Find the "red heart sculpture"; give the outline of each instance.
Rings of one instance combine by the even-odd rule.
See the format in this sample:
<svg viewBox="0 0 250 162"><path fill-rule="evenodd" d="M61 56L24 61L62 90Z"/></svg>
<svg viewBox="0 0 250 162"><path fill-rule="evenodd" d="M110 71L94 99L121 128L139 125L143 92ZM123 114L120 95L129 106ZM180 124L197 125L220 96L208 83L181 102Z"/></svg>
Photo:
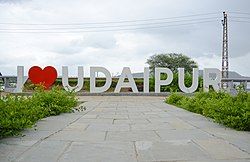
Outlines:
<svg viewBox="0 0 250 162"><path fill-rule="evenodd" d="M43 69L42 69L38 66L34 66L30 68L28 74L29 78L33 84L41 84L46 87L47 90L55 81L57 77L57 72L55 68L51 66L48 66Z"/></svg>

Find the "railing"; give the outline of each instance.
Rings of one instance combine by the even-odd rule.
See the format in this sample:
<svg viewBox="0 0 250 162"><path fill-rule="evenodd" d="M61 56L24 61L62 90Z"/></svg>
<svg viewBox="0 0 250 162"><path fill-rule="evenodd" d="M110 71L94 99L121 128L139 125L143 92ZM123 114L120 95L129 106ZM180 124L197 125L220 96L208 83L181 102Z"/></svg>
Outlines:
<svg viewBox="0 0 250 162"><path fill-rule="evenodd" d="M234 89L234 83L239 83L243 86L245 90L250 91L250 87L248 87L247 83L250 83L250 78L224 78L220 81L227 82L229 82L228 87L229 85L229 89Z"/></svg>
<svg viewBox="0 0 250 162"><path fill-rule="evenodd" d="M2 90L6 92L13 92L13 91L15 88L17 80L17 77L15 76L0 76L0 83L2 82L2 85L0 84L0 88L1 92Z"/></svg>

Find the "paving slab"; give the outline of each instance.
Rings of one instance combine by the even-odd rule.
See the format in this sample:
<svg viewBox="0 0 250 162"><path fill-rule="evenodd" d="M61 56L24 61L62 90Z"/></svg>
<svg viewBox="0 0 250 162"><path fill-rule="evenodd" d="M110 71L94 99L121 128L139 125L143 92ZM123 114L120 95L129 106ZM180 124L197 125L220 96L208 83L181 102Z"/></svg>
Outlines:
<svg viewBox="0 0 250 162"><path fill-rule="evenodd" d="M179 130L174 129L171 129L167 130L156 130L156 133L162 138L160 139L167 140L186 140L199 139L203 139L207 140L211 138L215 138L215 137L207 133L197 129L182 129L184 130L177 129Z"/></svg>
<svg viewBox="0 0 250 162"><path fill-rule="evenodd" d="M101 161L114 162L118 161L123 162L135 162L137 161L133 143L131 142L120 142L107 141L103 142L95 142L91 143L87 142L73 142L71 145L64 154L60 157L59 161L64 162L72 161L75 162L82 161L87 162L91 162L95 161L97 162Z"/></svg>
<svg viewBox="0 0 250 162"><path fill-rule="evenodd" d="M136 143L136 147L138 154L138 160L141 161L175 161L196 160L202 160L205 158L209 159L209 155L208 155L194 144L192 141L188 140L178 140L174 141L163 141L159 142L145 141L137 141Z"/></svg>
<svg viewBox="0 0 250 162"><path fill-rule="evenodd" d="M29 149L30 147L25 146L16 144L18 145L8 144L0 143L0 161L2 162L15 161L17 157L21 156L22 153L26 151L25 150Z"/></svg>
<svg viewBox="0 0 250 162"><path fill-rule="evenodd" d="M92 123L94 124L89 124L89 125L87 129L87 130L98 131L112 131L119 132L126 131L130 131L130 127L129 124L100 124Z"/></svg>
<svg viewBox="0 0 250 162"><path fill-rule="evenodd" d="M160 137L153 131L127 131L123 132L119 131L120 132L108 132L107 135L106 140L111 141L131 141L129 142L145 140L154 141L159 141L160 139Z"/></svg>
<svg viewBox="0 0 250 162"><path fill-rule="evenodd" d="M239 148L235 146L224 140L218 139L210 139L208 140L194 140L196 144L197 144L203 148L209 155L215 159L223 159L227 160L234 159L249 159L250 161L250 157L249 153L243 151Z"/></svg>
<svg viewBox="0 0 250 162"><path fill-rule="evenodd" d="M226 162L224 161L241 162L250 161L250 132L238 131L227 128L210 120L198 114L195 114L165 103L163 97L149 96L82 96L78 99L85 101L82 105L87 109L81 112L68 113L57 116L53 116L40 120L33 128L24 130L20 136L7 138L0 140L0 162L15 161L31 162L42 161L50 162L59 161L73 161L77 162L88 161L115 162L124 161L167 161L198 162L202 161L207 162Z"/></svg>
<svg viewBox="0 0 250 162"><path fill-rule="evenodd" d="M167 130L174 129L174 127L173 127L167 123L162 124L148 123L149 124L141 123L137 123L135 124L131 124L131 130L134 131L144 131L142 130L148 131L146 130L150 131L151 129L151 131L158 130Z"/></svg>
<svg viewBox="0 0 250 162"><path fill-rule="evenodd" d="M104 131L87 131L69 130L63 130L53 135L48 138L47 139L47 140L54 141L104 141L106 132Z"/></svg>
<svg viewBox="0 0 250 162"><path fill-rule="evenodd" d="M71 142L63 141L45 141L47 140L43 141L40 144L36 145L29 149L24 152L20 157L16 159L16 161L23 162L44 162L44 161L48 162L53 161L57 161L62 152L64 151L67 146Z"/></svg>
<svg viewBox="0 0 250 162"><path fill-rule="evenodd" d="M146 119L115 119L113 124L146 124L150 123L150 121Z"/></svg>

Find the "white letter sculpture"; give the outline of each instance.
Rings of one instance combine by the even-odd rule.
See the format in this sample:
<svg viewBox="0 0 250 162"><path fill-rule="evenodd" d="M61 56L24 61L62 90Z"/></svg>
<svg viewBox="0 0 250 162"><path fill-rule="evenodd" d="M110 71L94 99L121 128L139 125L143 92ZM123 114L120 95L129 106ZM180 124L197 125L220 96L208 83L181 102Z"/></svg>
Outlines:
<svg viewBox="0 0 250 162"><path fill-rule="evenodd" d="M160 93L160 89L161 85L168 85L172 82L173 78L173 74L171 70L168 68L155 68L155 91L156 93ZM166 73L167 75L167 79L165 80L161 80L161 73Z"/></svg>
<svg viewBox="0 0 250 162"><path fill-rule="evenodd" d="M112 82L111 74L110 73L106 68L102 67L90 67L90 93L99 93L107 91L110 87ZM96 72L101 72L105 75L106 79L106 82L104 86L100 87L96 87L96 78L95 76Z"/></svg>
<svg viewBox="0 0 250 162"><path fill-rule="evenodd" d="M209 90L209 85L213 85L212 86L216 92L217 91L220 89L221 75L221 71L219 69L213 68L205 68L203 72L203 87L205 92L208 92ZM214 79L213 79L208 75L210 74L216 74L216 78Z"/></svg>
<svg viewBox="0 0 250 162"><path fill-rule="evenodd" d="M144 93L149 93L149 67L145 67L144 70L144 84L143 89Z"/></svg>
<svg viewBox="0 0 250 162"><path fill-rule="evenodd" d="M17 66L17 82L16 87L13 92L17 93L21 93L22 91L23 86L27 80L29 78L26 76L24 76L24 67L22 66Z"/></svg>
<svg viewBox="0 0 250 162"><path fill-rule="evenodd" d="M195 92L198 87L198 77L199 69L197 68L193 68L193 76L192 83L191 87L187 88L185 85L184 78L185 77L184 68L178 68L178 81L179 87L181 90L182 91L186 93L191 93Z"/></svg>
<svg viewBox="0 0 250 162"><path fill-rule="evenodd" d="M72 91L77 92L81 90L83 86L84 80L84 71L82 66L79 66L78 69L78 81L77 85L73 87L69 85L68 80L68 68L67 66L63 66L62 69L62 82L63 86L66 91Z"/></svg>
<svg viewBox="0 0 250 162"><path fill-rule="evenodd" d="M135 82L133 78L129 67L124 67L122 71L122 73L119 79L114 92L117 93L119 93L122 87L131 87L133 92L138 92L138 90L136 86ZM128 78L128 82L124 82L124 81L126 77Z"/></svg>

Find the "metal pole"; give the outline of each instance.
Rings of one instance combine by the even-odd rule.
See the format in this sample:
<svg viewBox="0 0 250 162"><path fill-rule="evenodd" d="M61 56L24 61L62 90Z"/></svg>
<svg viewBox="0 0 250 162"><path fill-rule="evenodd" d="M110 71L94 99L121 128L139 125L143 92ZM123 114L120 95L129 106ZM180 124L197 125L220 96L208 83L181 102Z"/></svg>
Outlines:
<svg viewBox="0 0 250 162"><path fill-rule="evenodd" d="M228 30L227 19L227 15L224 11L223 14L223 18L222 22L223 28L223 38L222 55L222 78L228 78L228 72L229 74L228 70L229 70L228 64L229 66L228 59ZM228 82L222 82L222 85L221 85L223 89L229 88L228 87Z"/></svg>

